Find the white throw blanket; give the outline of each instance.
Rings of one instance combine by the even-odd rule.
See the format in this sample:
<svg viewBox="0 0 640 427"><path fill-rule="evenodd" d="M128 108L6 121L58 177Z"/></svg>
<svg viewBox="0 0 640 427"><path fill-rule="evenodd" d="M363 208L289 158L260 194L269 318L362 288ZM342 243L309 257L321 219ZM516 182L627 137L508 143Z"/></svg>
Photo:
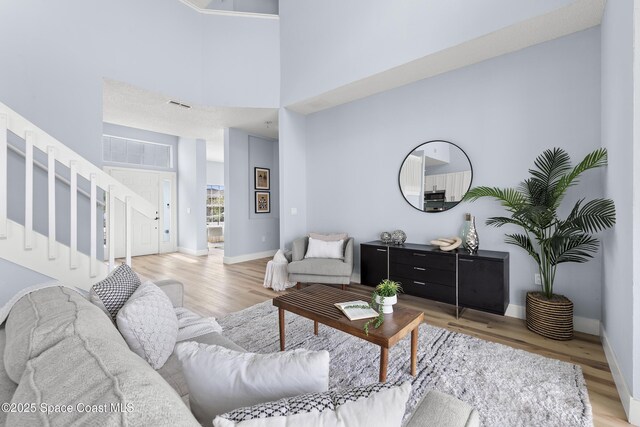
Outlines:
<svg viewBox="0 0 640 427"><path fill-rule="evenodd" d="M288 281L288 262L282 250L278 250L273 259L267 263L267 264L263 286L266 288L271 288L276 291L282 291L295 285L295 283Z"/></svg>
<svg viewBox="0 0 640 427"><path fill-rule="evenodd" d="M195 313L183 307L176 307L175 312L178 319L178 326L179 328L177 338L178 342L192 339L199 336L213 332L221 333L223 331L221 327L213 317L202 317Z"/></svg>
<svg viewBox="0 0 640 427"><path fill-rule="evenodd" d="M61 284L57 281L52 281L30 286L19 291L6 303L0 309L0 325L5 321L14 305L24 296L39 289L58 286L63 286L75 291L78 292L78 288L65 286Z"/></svg>

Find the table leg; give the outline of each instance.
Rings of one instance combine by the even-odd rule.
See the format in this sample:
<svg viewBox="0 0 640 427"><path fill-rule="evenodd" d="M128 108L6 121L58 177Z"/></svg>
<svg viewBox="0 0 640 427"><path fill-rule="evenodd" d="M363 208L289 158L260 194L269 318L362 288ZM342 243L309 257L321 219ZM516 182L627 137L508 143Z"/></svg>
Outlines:
<svg viewBox="0 0 640 427"><path fill-rule="evenodd" d="M388 348L382 347L381 348L380 363L379 382L386 382L387 371L388 361Z"/></svg>
<svg viewBox="0 0 640 427"><path fill-rule="evenodd" d="M411 335L411 375L416 376L417 357L418 335L418 325L416 328L412 330Z"/></svg>
<svg viewBox="0 0 640 427"><path fill-rule="evenodd" d="M318 321L314 321L314 335L318 335Z"/></svg>
<svg viewBox="0 0 640 427"><path fill-rule="evenodd" d="M279 308L279 322L280 344L280 350L283 351L285 350L285 310L281 308Z"/></svg>

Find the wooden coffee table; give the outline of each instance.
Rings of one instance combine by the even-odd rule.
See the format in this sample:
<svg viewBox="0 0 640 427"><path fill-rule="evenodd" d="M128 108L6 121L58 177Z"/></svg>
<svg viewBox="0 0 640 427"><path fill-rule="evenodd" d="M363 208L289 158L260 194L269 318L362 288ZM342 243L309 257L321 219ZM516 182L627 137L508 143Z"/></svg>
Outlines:
<svg viewBox="0 0 640 427"><path fill-rule="evenodd" d="M371 323L368 336L362 328L368 319L350 321L334 304L340 302L363 300L362 296L323 285L312 285L301 290L292 292L273 299L273 303L279 310L280 350L285 351L285 311L291 312L314 321L314 333L318 335L318 322L370 342L381 347L379 382L386 382L389 349L411 332L411 375L416 376L418 332L418 327L424 320L424 312L396 306L392 314L386 314L384 323L376 330Z"/></svg>

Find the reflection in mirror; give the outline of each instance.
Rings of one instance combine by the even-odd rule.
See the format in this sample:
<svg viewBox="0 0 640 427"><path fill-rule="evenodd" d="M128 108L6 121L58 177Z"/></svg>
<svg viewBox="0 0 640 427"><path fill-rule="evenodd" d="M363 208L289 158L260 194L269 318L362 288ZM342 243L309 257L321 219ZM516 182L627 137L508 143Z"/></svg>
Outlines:
<svg viewBox="0 0 640 427"><path fill-rule="evenodd" d="M403 195L407 202L417 209L427 212L439 212L447 210L458 204L471 186L472 176L472 168L468 156L456 145L450 142L437 140L427 142L415 148L404 160L399 175L399 184Z"/></svg>

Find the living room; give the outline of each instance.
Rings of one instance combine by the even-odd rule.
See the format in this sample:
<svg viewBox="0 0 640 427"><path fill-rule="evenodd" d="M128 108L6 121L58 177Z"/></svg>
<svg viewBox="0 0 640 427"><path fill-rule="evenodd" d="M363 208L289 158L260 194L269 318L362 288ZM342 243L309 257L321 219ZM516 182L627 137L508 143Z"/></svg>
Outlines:
<svg viewBox="0 0 640 427"><path fill-rule="evenodd" d="M640 187L634 184L638 160L635 101L638 97L638 1L620 0L499 1L481 5L458 2L415 2L409 3L280 1L276 12L229 10L233 2L141 1L133 3L118 0L104 4L62 2L54 5L35 1L3 2L0 16L7 16L0 51L11 63L0 72L0 101L100 169L106 166L102 154L105 81L118 82L204 109L253 111L260 120L219 129L224 151L224 264L201 257L206 233L206 213L189 200L177 205L177 240L198 241L181 252L125 259L144 280L170 278L183 282L185 307L232 328L240 311L281 295L262 286L267 263L278 249L291 251L293 241L312 232L347 232L353 239L353 271L348 288L367 302L372 288L361 284L361 245L378 239L382 231L404 230L407 244L427 244L436 238L459 235L467 211L476 217L481 250L509 252L509 294L505 316L468 311L458 320L451 306L401 294L398 304L424 311L428 324L583 366L585 386L572 389L577 395L587 389L589 414L574 421L576 425L640 424L640 344L638 275L633 267L637 254ZM615 226L596 235L602 243L590 262L562 264L555 279L555 292L572 300L574 339L565 343L539 337L525 327L527 292L539 289L535 279L540 270L528 252L505 242L506 229L485 226L486 219L504 214L503 207L491 200L464 201L444 212L421 212L407 203L398 184L402 162L416 147L433 140L451 141L467 155L472 171L471 187L517 188L541 153L556 146L568 152L574 165L590 153L605 147L608 165L582 174L579 185L570 187L559 211L564 218L579 199L610 198L615 205ZM54 277L41 261L16 265L15 249L5 241L0 262L3 304L22 289ZM176 171L179 202L193 189L182 173L206 176L205 137L138 124L137 128L160 131L194 142L183 146L193 164ZM35 186L35 231L47 224L46 185L44 176ZM271 181L267 191L254 183L255 167L269 169ZM506 425L506 419L490 418L473 399L482 425ZM278 138L246 130L251 125L276 128ZM257 192L269 193L268 211L258 212ZM9 218L24 219L22 198L18 208L9 205ZM118 263L107 245L105 274ZM265 336L277 338L277 312L269 312L275 323ZM58 206L57 219L69 223L69 209ZM523 412L520 425L532 425L534 418ZM79 198L80 212L88 211L89 199ZM77 284L88 290L100 277ZM206 189L199 178L195 201ZM88 222L77 236L89 238ZM18 185L9 167L9 186ZM67 228L57 238L66 245ZM268 120L255 112L274 114Z"/></svg>

